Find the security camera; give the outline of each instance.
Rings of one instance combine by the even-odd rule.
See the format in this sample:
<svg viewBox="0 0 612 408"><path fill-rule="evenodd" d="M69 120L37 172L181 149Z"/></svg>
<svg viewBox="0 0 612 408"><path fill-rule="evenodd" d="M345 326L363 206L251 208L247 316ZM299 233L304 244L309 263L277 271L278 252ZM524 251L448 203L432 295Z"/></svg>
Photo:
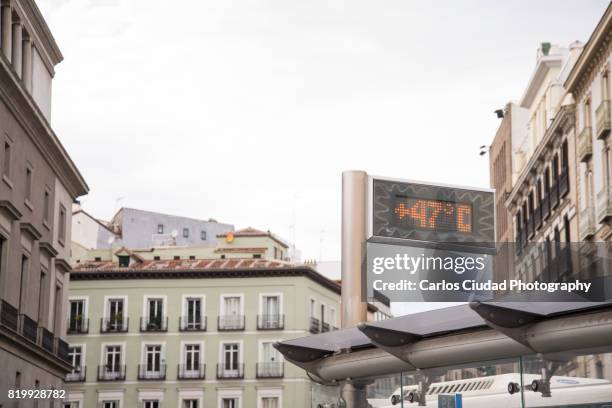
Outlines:
<svg viewBox="0 0 612 408"><path fill-rule="evenodd" d="M508 393L512 395L520 391L520 387L518 383L513 382L509 382L507 387Z"/></svg>

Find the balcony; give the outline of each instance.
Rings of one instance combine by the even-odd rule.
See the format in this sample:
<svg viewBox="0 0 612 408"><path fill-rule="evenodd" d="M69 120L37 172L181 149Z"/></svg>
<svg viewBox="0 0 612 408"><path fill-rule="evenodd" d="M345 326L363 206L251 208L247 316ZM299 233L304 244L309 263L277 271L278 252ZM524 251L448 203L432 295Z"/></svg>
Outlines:
<svg viewBox="0 0 612 408"><path fill-rule="evenodd" d="M218 316L218 331L243 331L245 328L245 315L227 315L225 316Z"/></svg>
<svg viewBox="0 0 612 408"><path fill-rule="evenodd" d="M612 217L612 190L609 186L605 186L597 193L597 221L602 222L606 221L610 217Z"/></svg>
<svg viewBox="0 0 612 408"><path fill-rule="evenodd" d="M205 380L205 365L193 365L189 367L186 365L178 365L177 370L177 380Z"/></svg>
<svg viewBox="0 0 612 408"><path fill-rule="evenodd" d="M555 181L552 185L550 189L549 198L550 196L550 204L551 212L553 211L552 210L557 208L559 204L559 184Z"/></svg>
<svg viewBox="0 0 612 408"><path fill-rule="evenodd" d="M569 177L568 168L566 168L568 167L562 168L561 173L559 176L558 182L558 186L559 192L558 190L559 197L560 199L564 197L568 194L569 190Z"/></svg>
<svg viewBox="0 0 612 408"><path fill-rule="evenodd" d="M232 364L234 365L217 364L217 379L244 379L244 364Z"/></svg>
<svg viewBox="0 0 612 408"><path fill-rule="evenodd" d="M13 306L4 300L0 301L0 324L16 332L18 331L18 310Z"/></svg>
<svg viewBox="0 0 612 408"><path fill-rule="evenodd" d="M284 315L278 314L274 314L270 315L266 314L267 315L257 315L257 330L282 330L284 327Z"/></svg>
<svg viewBox="0 0 612 408"><path fill-rule="evenodd" d="M314 317L310 317L310 321L309 328L310 333L316 334L320 332L320 323L318 319Z"/></svg>
<svg viewBox="0 0 612 408"><path fill-rule="evenodd" d="M612 127L611 120L610 101L604 99L600 104L595 113L596 119L596 138L601 139L605 139L609 134Z"/></svg>
<svg viewBox="0 0 612 408"><path fill-rule="evenodd" d="M85 319L80 316L76 316L78 317L68 319L67 334L87 334L89 331L89 319Z"/></svg>
<svg viewBox="0 0 612 408"><path fill-rule="evenodd" d="M281 362L266 362L264 363L256 363L256 378L260 379L273 378L284 378L284 364Z"/></svg>
<svg viewBox="0 0 612 408"><path fill-rule="evenodd" d="M578 144L577 153L578 159L582 162L588 161L592 155L592 137L591 126L585 128L578 134Z"/></svg>
<svg viewBox="0 0 612 408"><path fill-rule="evenodd" d="M54 351L54 334L50 331L44 327L40 327L39 330L40 346L47 351L51 353L55 352Z"/></svg>
<svg viewBox="0 0 612 408"><path fill-rule="evenodd" d="M70 348L69 344L60 338L56 336L56 347L55 345L57 355L59 358L66 362L71 363L71 358L69 354L69 348Z"/></svg>
<svg viewBox="0 0 612 408"><path fill-rule="evenodd" d="M165 380L166 376L166 364L161 364L152 367L147 364L138 364L138 379L141 380L154 381Z"/></svg>
<svg viewBox="0 0 612 408"><path fill-rule="evenodd" d="M24 314L19 315L20 327L20 331L22 336L34 343L37 343L38 337L38 325L36 321Z"/></svg>
<svg viewBox="0 0 612 408"><path fill-rule="evenodd" d="M101 320L100 333L123 333L128 331L129 323L129 318L102 318Z"/></svg>
<svg viewBox="0 0 612 408"><path fill-rule="evenodd" d="M168 328L168 318L158 317L147 317L140 317L140 332L167 332Z"/></svg>
<svg viewBox="0 0 612 408"><path fill-rule="evenodd" d="M98 381L124 381L126 377L126 365L99 365L98 368Z"/></svg>
<svg viewBox="0 0 612 408"><path fill-rule="evenodd" d="M321 325L321 333L328 332L330 331L330 324L325 322L322 322Z"/></svg>
<svg viewBox="0 0 612 408"><path fill-rule="evenodd" d="M179 331L190 332L207 331L207 316L201 317L196 318L188 316L179 316Z"/></svg>
<svg viewBox="0 0 612 408"><path fill-rule="evenodd" d="M86 378L86 366L82 366L78 367L74 367L74 368L71 373L66 374L65 378L65 382L85 382Z"/></svg>
<svg viewBox="0 0 612 408"><path fill-rule="evenodd" d="M585 240L593 236L596 230L594 210L592 206L588 206L580 212L579 221L579 225L580 241Z"/></svg>

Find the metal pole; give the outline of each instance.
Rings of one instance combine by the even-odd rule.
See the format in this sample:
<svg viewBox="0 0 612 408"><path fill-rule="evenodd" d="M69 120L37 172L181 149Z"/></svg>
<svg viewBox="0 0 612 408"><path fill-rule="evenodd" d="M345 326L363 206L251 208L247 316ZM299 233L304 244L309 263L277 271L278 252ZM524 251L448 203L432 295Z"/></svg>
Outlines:
<svg viewBox="0 0 612 408"><path fill-rule="evenodd" d="M342 245L341 268L342 290L341 298L342 316L342 328L354 327L367 319L367 302L362 302L361 269L363 256L362 252L366 237L366 203L368 178L365 171L343 171L342 178Z"/></svg>
<svg viewBox="0 0 612 408"><path fill-rule="evenodd" d="M366 204L368 180L366 172L362 171L345 171L342 175L342 250L341 267L342 289L341 297L342 317L342 328L354 327L358 324L367 320L367 303L362 301L362 286L361 271L363 256L363 249L366 237ZM367 408L367 403L365 385L355 384L347 378L343 385L341 394L348 408Z"/></svg>

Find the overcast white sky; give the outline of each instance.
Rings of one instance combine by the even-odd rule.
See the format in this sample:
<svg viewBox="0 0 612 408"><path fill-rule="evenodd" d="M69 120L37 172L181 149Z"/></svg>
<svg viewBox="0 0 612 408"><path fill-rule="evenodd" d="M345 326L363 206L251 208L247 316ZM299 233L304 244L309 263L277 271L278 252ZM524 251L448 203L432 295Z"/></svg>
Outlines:
<svg viewBox="0 0 612 408"><path fill-rule="evenodd" d="M213 218L242 227L269 229L290 240L295 239L305 258L340 259L340 175L344 169L363 169L373 174L465 185L488 186L488 157L478 157L478 147L491 141L499 122L492 113L510 100L518 100L533 70L538 42L547 41L563 45L576 40L586 41L608 3L604 0L494 1L328 0L207 1L40 0L40 6L66 58L56 69L52 119L54 128L89 183L92 192L81 200L86 210L107 220L120 205L201 218Z"/></svg>

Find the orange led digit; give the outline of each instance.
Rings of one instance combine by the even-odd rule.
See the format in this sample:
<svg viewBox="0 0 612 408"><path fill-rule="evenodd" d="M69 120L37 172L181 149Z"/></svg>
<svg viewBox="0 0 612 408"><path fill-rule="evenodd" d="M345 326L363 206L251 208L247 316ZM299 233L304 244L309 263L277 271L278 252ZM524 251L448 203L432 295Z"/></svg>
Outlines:
<svg viewBox="0 0 612 408"><path fill-rule="evenodd" d="M470 204L450 202L451 201L425 199L406 197L396 197L396 203L394 211L397 220L402 227L412 227L437 231L448 231L466 233L472 232L472 208Z"/></svg>

